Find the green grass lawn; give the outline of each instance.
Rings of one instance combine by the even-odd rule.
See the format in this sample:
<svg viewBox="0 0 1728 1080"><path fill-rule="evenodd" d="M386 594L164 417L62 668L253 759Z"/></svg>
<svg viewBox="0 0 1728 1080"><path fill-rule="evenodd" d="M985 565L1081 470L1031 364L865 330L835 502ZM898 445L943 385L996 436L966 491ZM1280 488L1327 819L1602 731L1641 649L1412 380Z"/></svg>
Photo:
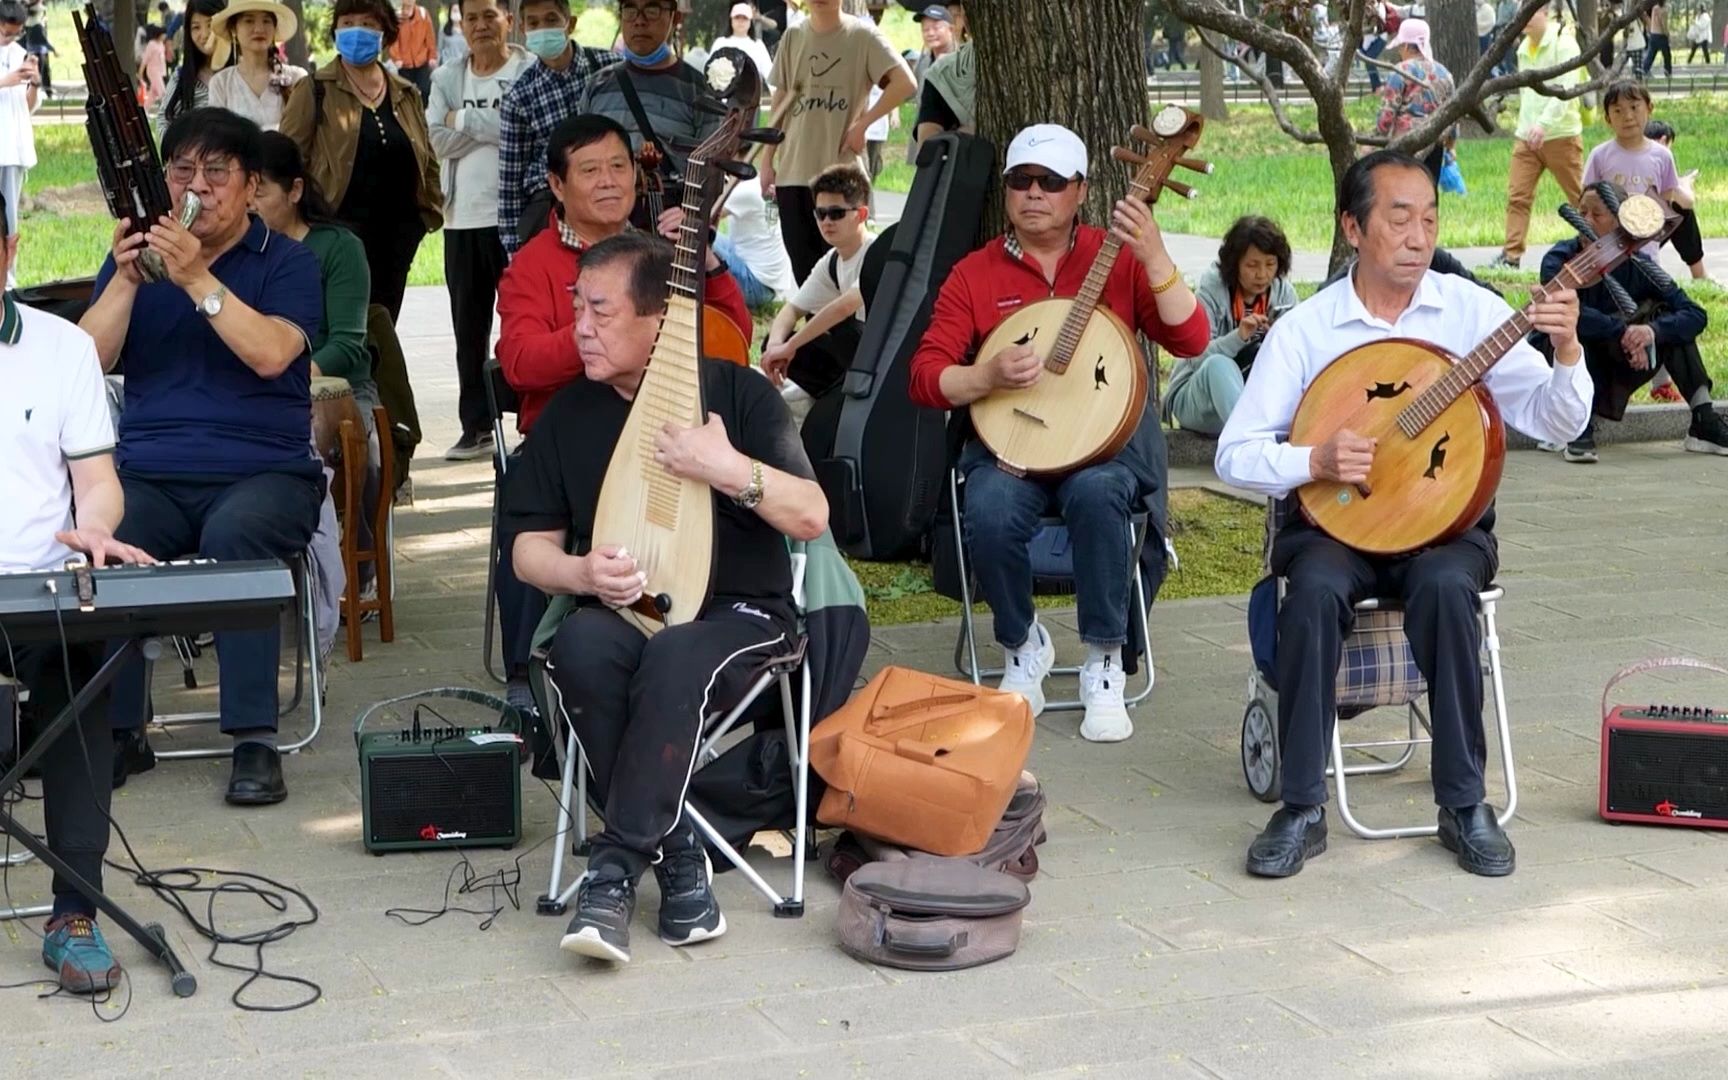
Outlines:
<svg viewBox="0 0 1728 1080"><path fill-rule="evenodd" d="M1171 529L1181 568L1168 576L1159 593L1159 599L1173 599L1246 594L1260 576L1265 513L1264 507L1198 489L1180 489L1170 494ZM895 625L949 617L960 613L959 603L933 592L929 566L920 562L853 562L852 566L866 592L871 623L875 626ZM1072 607L1073 597L1052 596L1035 599L1040 608ZM989 609L978 603L974 610L981 615Z"/></svg>
<svg viewBox="0 0 1728 1080"><path fill-rule="evenodd" d="M1197 152L1215 165L1211 177L1180 176L1200 189L1194 201L1173 198L1162 199L1157 210L1161 224L1171 231L1221 236L1239 215L1254 211L1279 221L1295 248L1328 251L1332 236L1333 184L1323 147L1300 147L1278 130L1267 107L1233 107L1228 122L1208 124ZM1679 134L1675 149L1680 169L1702 168L1697 185L1701 229L1706 237L1728 233L1728 95L1697 94L1690 97L1658 100L1656 115L1674 124ZM1512 143L1508 135L1494 138L1459 140L1457 150L1468 196L1442 195L1439 242L1445 247L1498 246L1504 239L1506 178ZM1553 211L1564 199L1550 175L1544 173L1535 197L1529 241L1547 244L1573 235ZM1359 130L1371 129L1377 102L1367 99L1352 106L1352 117ZM1585 151L1612 136L1600 119L1584 131ZM1304 128L1313 124L1313 109L1291 108L1293 120Z"/></svg>

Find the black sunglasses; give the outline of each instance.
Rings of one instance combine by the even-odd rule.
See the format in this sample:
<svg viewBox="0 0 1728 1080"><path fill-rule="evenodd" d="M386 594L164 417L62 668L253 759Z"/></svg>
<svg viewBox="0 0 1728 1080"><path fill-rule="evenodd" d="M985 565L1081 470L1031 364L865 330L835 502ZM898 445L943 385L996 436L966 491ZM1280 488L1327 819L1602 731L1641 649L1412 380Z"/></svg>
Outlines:
<svg viewBox="0 0 1728 1080"><path fill-rule="evenodd" d="M1022 192L1030 190L1036 184L1047 194L1057 194L1063 192L1075 179L1048 173L1037 174L1015 171L1007 174L1004 181L1009 189Z"/></svg>
<svg viewBox="0 0 1728 1080"><path fill-rule="evenodd" d="M815 218L819 221L839 222L846 219L850 215L855 213L861 207L851 206L844 207L818 207L813 210Z"/></svg>

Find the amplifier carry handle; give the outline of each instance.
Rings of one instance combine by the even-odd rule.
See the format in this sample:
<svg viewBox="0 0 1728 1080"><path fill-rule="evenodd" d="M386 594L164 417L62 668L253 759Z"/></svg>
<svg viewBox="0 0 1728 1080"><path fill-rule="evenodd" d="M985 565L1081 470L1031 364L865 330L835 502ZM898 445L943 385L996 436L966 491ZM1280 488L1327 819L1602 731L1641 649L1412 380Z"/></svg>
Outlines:
<svg viewBox="0 0 1728 1080"><path fill-rule="evenodd" d="M366 723L374 713L391 706L423 698L443 698L469 702L495 710L500 714L500 728L518 735L522 735L520 714L516 708L503 699L483 691L461 687L444 687L421 690L379 701L366 708L357 716L354 726L354 735L357 747Z"/></svg>
<svg viewBox="0 0 1728 1080"><path fill-rule="evenodd" d="M1623 668L1607 682L1603 692L1601 706L1602 717L1605 722L1610 712L1608 701L1610 692L1618 683L1634 675L1653 670L1669 668L1685 668L1709 671L1728 676L1728 669L1706 661L1683 657L1666 657L1640 661Z"/></svg>

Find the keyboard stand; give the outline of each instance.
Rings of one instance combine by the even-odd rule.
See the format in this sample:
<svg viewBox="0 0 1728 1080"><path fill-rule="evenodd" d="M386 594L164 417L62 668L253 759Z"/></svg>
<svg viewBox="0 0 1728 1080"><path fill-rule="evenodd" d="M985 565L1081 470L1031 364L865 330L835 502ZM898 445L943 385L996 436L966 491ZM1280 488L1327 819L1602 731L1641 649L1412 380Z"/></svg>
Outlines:
<svg viewBox="0 0 1728 1080"><path fill-rule="evenodd" d="M46 867L70 882L117 926L126 931L138 944L164 964L171 976L171 986L175 996L190 997L196 992L196 976L187 971L169 944L164 929L159 923L141 924L115 902L72 870L25 826L0 805L0 830L36 857ZM138 639L129 639L112 654L85 686L79 689L72 702L58 714L0 780L0 792L11 791L56 739L67 736L76 716L84 710L97 707L98 701L125 662L149 651L159 652L161 644L151 639L147 650Z"/></svg>

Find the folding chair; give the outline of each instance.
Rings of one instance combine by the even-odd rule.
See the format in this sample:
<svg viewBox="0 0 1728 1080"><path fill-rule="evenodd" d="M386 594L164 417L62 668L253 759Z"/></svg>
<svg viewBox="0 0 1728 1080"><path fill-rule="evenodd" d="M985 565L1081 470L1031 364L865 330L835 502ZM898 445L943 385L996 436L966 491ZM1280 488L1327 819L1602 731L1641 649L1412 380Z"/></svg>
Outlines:
<svg viewBox="0 0 1728 1080"><path fill-rule="evenodd" d="M1004 669L980 667L973 608L974 586L966 549L961 496L963 484L957 469L951 468L948 476L950 514L958 576L957 588L961 609L961 623L954 651L955 668L977 685L985 678L1000 678ZM1072 561L1066 541L1068 532L1061 516L1043 516L1032 542L1034 595L1073 595L1075 589ZM1133 584L1131 616L1140 629L1144 664L1143 673L1130 679L1124 704L1135 705L1149 697L1156 679L1150 644L1149 603L1145 582L1139 570L1140 554L1148 532L1148 515L1143 511L1132 514L1129 521L1130 563ZM1048 701L1044 711L1073 711L1085 708L1079 697ZM1052 675L1078 676L1080 666L1059 666L1052 669Z"/></svg>
<svg viewBox="0 0 1728 1080"><path fill-rule="evenodd" d="M293 754L311 744L322 728L325 681L324 665L317 642L316 616L311 577L310 557L304 553L289 562L295 586L297 602L295 644L294 692L287 704L279 708L279 716L284 718L296 710L303 699L308 700L311 727L299 740L279 745L280 753ZM219 721L220 714L211 710L151 716L149 726L161 729ZM213 758L231 756L232 746L157 750L154 755L159 759ZM154 664L147 661L145 667L147 688L154 673Z"/></svg>
<svg viewBox="0 0 1728 1080"><path fill-rule="evenodd" d="M688 798L683 804L683 812L713 847L772 903L775 917L796 918L804 914L804 865L809 843L808 806L808 750L812 720L812 679L806 659L809 637L801 631L792 651L763 662L754 673L748 688L737 703L704 719L697 755L696 772L719 757L723 743L771 687L778 688L792 774L796 822L788 835L793 849L791 893L779 893L715 828ZM560 817L548 890L536 903L539 914L563 915L582 878L564 885L564 863L568 834L575 832L575 850L587 853L588 764L563 709L555 706L556 689L546 676L544 650L536 650L529 680L543 716L557 719L564 729L561 766ZM793 554L794 597L802 617L805 555ZM570 608L554 604L541 626L556 625ZM799 681L796 695L793 689L794 676Z"/></svg>
<svg viewBox="0 0 1728 1080"><path fill-rule="evenodd" d="M497 610L497 573L499 556L502 482L508 466L505 415L520 412L520 402L518 396L505 377L500 362L495 358L489 358L484 366L486 391L494 436L494 460L498 481L495 485L492 509L485 595L485 610L483 636L483 664L488 675L500 684L506 683L501 643L499 652L495 657L494 642L499 617Z"/></svg>
<svg viewBox="0 0 1728 1080"><path fill-rule="evenodd" d="M1422 704L1428 689L1403 628L1403 610L1393 598L1370 598L1355 604L1356 624L1345 640L1336 689L1336 713L1327 775L1336 781L1339 816L1351 831L1364 840L1436 836L1437 825L1373 827L1361 823L1349 801L1349 777L1397 773L1411 761L1418 746L1432 742L1431 724ZM1266 647L1257 641L1241 741L1243 775L1251 792L1264 803L1281 799L1281 763L1277 735L1277 689ZM1503 825L1511 819L1517 807L1517 788L1497 628L1497 605L1505 590L1494 583L1477 595L1482 629L1482 667L1491 689L1506 789L1505 806L1497 818ZM1407 714L1407 733L1390 739L1343 742L1342 723L1380 707L1403 707ZM1289 511L1280 500L1269 500L1264 552L1268 576L1257 589L1265 588L1281 606L1286 582L1270 575L1271 543ZM1346 765L1345 750L1370 755L1373 760Z"/></svg>

